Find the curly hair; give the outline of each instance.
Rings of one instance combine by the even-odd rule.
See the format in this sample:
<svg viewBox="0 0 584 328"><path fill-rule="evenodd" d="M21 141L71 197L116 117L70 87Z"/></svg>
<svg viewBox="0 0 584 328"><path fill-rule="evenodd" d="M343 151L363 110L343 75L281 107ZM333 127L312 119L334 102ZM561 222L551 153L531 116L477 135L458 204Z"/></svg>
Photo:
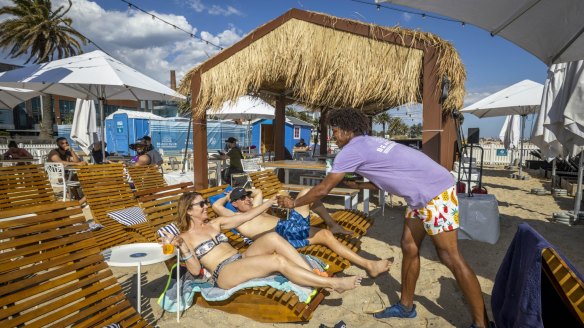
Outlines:
<svg viewBox="0 0 584 328"><path fill-rule="evenodd" d="M337 127L342 130L347 131L352 131L356 135L367 135L369 131L369 120L365 114L361 111L356 109L346 108L348 109L339 109L331 110L327 115L327 124L333 127Z"/></svg>
<svg viewBox="0 0 584 328"><path fill-rule="evenodd" d="M180 198L178 202L178 213L177 226L179 231L183 232L189 230L191 223L190 219L187 212L191 207L192 202L197 196L201 196L201 194L197 192L185 192Z"/></svg>

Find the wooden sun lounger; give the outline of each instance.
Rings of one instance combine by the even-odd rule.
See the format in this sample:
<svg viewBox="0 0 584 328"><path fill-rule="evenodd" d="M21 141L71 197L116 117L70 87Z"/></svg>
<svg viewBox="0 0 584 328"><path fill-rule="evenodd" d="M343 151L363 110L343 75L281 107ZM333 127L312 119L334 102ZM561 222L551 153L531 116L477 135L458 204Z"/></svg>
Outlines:
<svg viewBox="0 0 584 328"><path fill-rule="evenodd" d="M25 165L19 166L0 167L0 211L11 209L31 206L37 204L53 203L56 200L55 195L44 169L38 165Z"/></svg>
<svg viewBox="0 0 584 328"><path fill-rule="evenodd" d="M128 208L139 205L129 185L124 176L124 172L122 164L106 164L82 166L79 167L77 173L83 191L88 203L95 222L103 225L108 228L126 233L119 235L120 239L112 240L99 240L101 249L105 249L117 245L134 242L156 242L155 230L147 223L143 223L130 226L125 226L111 218L106 214L110 212Z"/></svg>
<svg viewBox="0 0 584 328"><path fill-rule="evenodd" d="M88 225L77 202L53 202L55 203L0 211L0 327L19 327L24 325L38 327L66 327L70 326L83 327L102 327L116 322L123 327L151 327L134 309L130 304L102 256L92 233L87 231Z"/></svg>
<svg viewBox="0 0 584 328"><path fill-rule="evenodd" d="M250 178L254 187L261 190L265 198L273 197L277 193L282 190L298 192L307 188L309 186L293 185L289 185L281 183L276 174L270 170L249 173ZM346 209L335 212L331 216L344 228L360 236L366 235L367 229L373 224L373 218L362 212L354 209ZM337 192L343 195L348 195L353 198L352 193L357 191L355 189L339 188L334 188L332 192ZM318 217L311 217L311 224L315 226L321 226L325 223L323 219Z"/></svg>
<svg viewBox="0 0 584 328"><path fill-rule="evenodd" d="M147 165L145 166L129 166L125 169L127 169L128 177L132 182L135 190L138 191L146 189L158 188L167 186L163 176L158 166L154 165Z"/></svg>

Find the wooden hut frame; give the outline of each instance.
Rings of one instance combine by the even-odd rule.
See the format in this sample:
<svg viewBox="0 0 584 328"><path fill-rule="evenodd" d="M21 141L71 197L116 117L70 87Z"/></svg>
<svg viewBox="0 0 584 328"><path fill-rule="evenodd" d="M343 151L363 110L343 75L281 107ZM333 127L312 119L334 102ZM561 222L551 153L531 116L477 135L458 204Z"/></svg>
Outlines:
<svg viewBox="0 0 584 328"><path fill-rule="evenodd" d="M407 104L423 103L423 151L446 168L451 168L454 158L455 124L450 112L463 106L465 72L461 60L451 44L429 33L398 28L389 28L297 9L292 9L279 17L257 28L240 41L190 71L182 81L178 91L184 94L192 93L194 154L206 154L206 112L220 109L224 101L233 101L246 94L255 95L275 104L276 114L274 121L275 159L284 159L284 128L285 105L292 102L302 103L309 108L325 112L330 108L357 108L369 115L374 115L391 108ZM207 163L204 156L195 156L195 189L207 188Z"/></svg>

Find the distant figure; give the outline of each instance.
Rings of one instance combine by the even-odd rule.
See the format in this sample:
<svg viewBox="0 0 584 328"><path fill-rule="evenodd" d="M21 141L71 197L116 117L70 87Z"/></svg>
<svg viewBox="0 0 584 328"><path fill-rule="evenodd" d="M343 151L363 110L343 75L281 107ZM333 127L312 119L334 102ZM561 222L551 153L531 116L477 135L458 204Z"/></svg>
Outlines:
<svg viewBox="0 0 584 328"><path fill-rule="evenodd" d="M131 162L136 166L144 166L152 164L152 159L148 153L150 149L147 143L144 139L138 139L135 143L130 145L130 149L137 151L137 155L132 158Z"/></svg>
<svg viewBox="0 0 584 328"><path fill-rule="evenodd" d="M13 159L33 159L33 157L27 150L23 148L19 148L17 143L15 143L17 142L13 140L9 142L8 147L9 149L3 154L3 158L6 160ZM16 164L19 165L31 164L31 162L20 162Z"/></svg>
<svg viewBox="0 0 584 328"><path fill-rule="evenodd" d="M91 154L95 164L101 164L105 162L108 163L107 158L104 162L103 154L101 148L101 143L102 142L98 141L94 143L93 144ZM110 156L110 155L106 150L105 153L106 158ZM104 143L104 146L107 147L107 143Z"/></svg>
<svg viewBox="0 0 584 328"><path fill-rule="evenodd" d="M241 160L243 159L243 155L239 147L237 147L237 139L233 137L229 137L225 142L227 143L228 150L226 154L223 154L219 157L224 160L229 158L230 162L229 167L221 171L223 181L231 184L231 174L236 173L243 173L243 166Z"/></svg>
<svg viewBox="0 0 584 328"><path fill-rule="evenodd" d="M58 148L51 150L47 156L47 161L55 163L61 163L65 165L87 165L88 163L80 158L69 145L68 140L64 137L58 137L56 141Z"/></svg>
<svg viewBox="0 0 584 328"><path fill-rule="evenodd" d="M147 135L143 137L143 139L146 143L146 144L149 149L146 153L150 156L151 162L151 163L160 166L163 164L163 159L159 152L154 148L151 141L151 137Z"/></svg>
<svg viewBox="0 0 584 328"><path fill-rule="evenodd" d="M308 146L305 142L305 141L302 137L299 142L295 144L294 148L307 148Z"/></svg>

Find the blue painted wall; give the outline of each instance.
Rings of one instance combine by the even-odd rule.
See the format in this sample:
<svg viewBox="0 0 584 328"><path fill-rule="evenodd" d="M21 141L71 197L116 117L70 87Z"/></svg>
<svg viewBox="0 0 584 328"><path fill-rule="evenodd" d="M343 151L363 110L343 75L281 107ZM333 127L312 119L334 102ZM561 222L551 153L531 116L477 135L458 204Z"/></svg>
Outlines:
<svg viewBox="0 0 584 328"><path fill-rule="evenodd" d="M299 138L294 138L294 125L286 122L284 134L285 147L291 155L294 146L302 137L307 144L311 145L311 127L302 125L295 125L300 128L300 134ZM261 125L265 124L269 125L273 125L273 120L263 119L252 123L252 145L256 145L259 149L261 144L260 140L261 134Z"/></svg>

